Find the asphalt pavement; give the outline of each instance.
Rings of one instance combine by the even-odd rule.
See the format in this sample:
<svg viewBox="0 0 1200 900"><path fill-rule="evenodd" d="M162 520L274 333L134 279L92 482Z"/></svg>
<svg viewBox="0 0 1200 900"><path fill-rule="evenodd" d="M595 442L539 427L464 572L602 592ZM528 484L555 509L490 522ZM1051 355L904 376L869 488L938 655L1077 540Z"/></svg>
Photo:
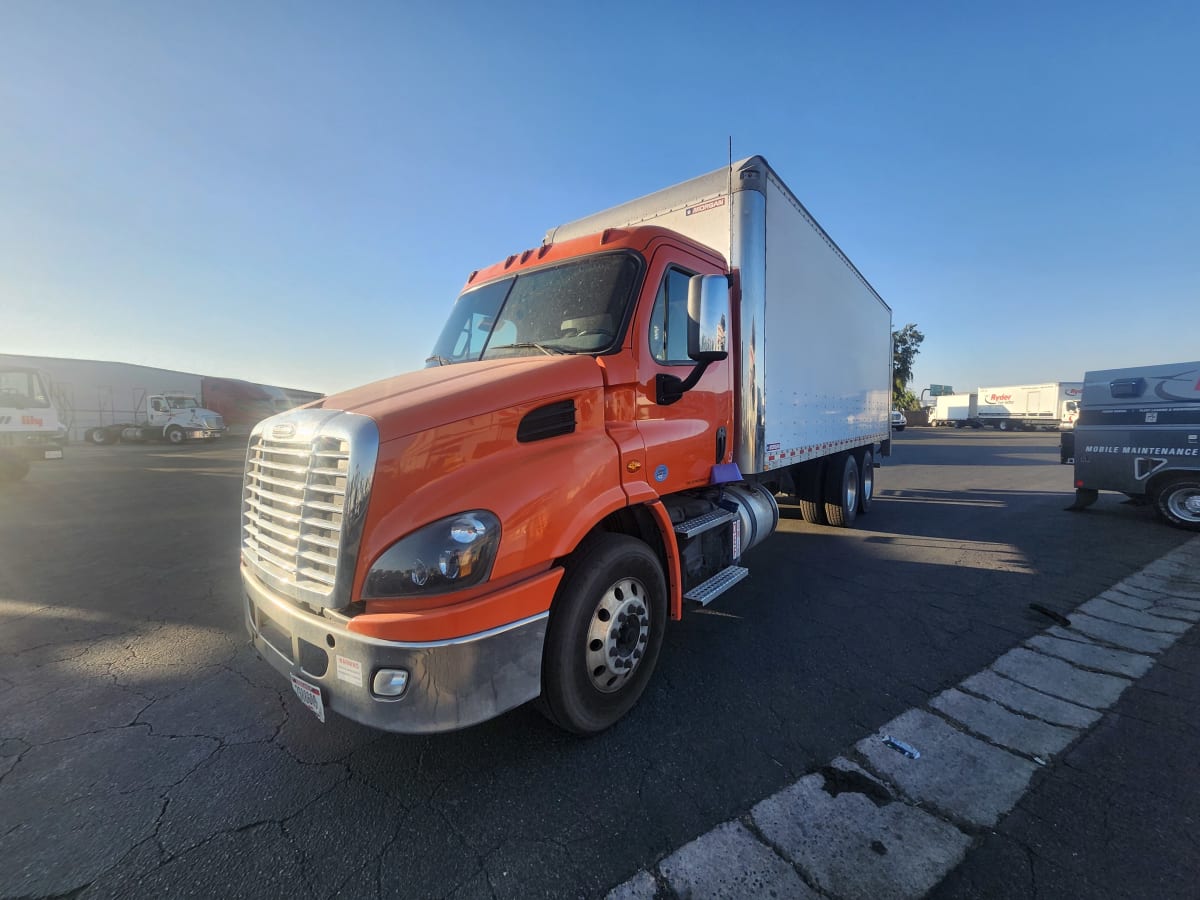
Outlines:
<svg viewBox="0 0 1200 900"><path fill-rule="evenodd" d="M583 740L560 733L527 707L461 733L416 738L373 732L336 717L321 726L245 643L237 568L241 449L237 444L197 447L72 447L65 461L36 468L27 481L0 490L0 897L86 896L365 897L596 897L659 865L696 838L748 815L756 805L843 759L880 728L967 680L1046 629L1049 619L1029 604L1066 614L1181 545L1189 537L1110 495L1083 515L1062 512L1071 495L1069 469L1057 465L1056 435L907 430L878 476L875 507L852 531L806 525L786 503L779 533L747 556L752 577L707 607L670 626L655 680L631 715L601 737ZM1146 797L1173 798L1194 817L1196 780L1186 767L1200 744L1185 712L1198 676L1195 638L1185 636L1068 750L991 829L970 833L963 863L935 890L954 896L1036 896L1031 876L994 880L1021 855L1046 885L1069 885L1082 866L1100 886L1115 854L1087 839L1100 829L1061 830L1059 844L1041 843L1027 830L1046 785L1076 790L1080 816L1096 815L1092 786L1118 777L1101 741L1124 741L1122 727L1138 721L1139 765L1108 792L1110 822L1163 810ZM1150 859L1180 860L1192 837L1167 827L1111 831ZM1063 774L1076 758L1085 762L1073 784ZM1083 861L1066 866L1057 855L1063 848Z"/></svg>

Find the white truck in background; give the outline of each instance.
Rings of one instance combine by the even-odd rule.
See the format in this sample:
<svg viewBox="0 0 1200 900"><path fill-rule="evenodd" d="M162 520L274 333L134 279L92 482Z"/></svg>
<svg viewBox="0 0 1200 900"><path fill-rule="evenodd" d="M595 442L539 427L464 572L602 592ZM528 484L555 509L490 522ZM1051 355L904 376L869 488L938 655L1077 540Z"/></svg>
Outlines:
<svg viewBox="0 0 1200 900"><path fill-rule="evenodd" d="M22 480L28 472L31 462L42 460L61 460L63 456L63 442L57 412L52 402L48 383L43 374L32 368L6 367L0 368L0 482Z"/></svg>
<svg viewBox="0 0 1200 900"><path fill-rule="evenodd" d="M94 426L85 432L85 440L90 443L102 445L120 442L138 442L164 440L176 445L189 440L217 439L226 431L223 417L218 413L203 407L194 395L178 392L165 392L147 396L134 422Z"/></svg>
<svg viewBox="0 0 1200 900"><path fill-rule="evenodd" d="M1040 384L978 388L978 420L983 425L989 425L1001 430L1071 429L1077 419L1083 388L1083 382L1057 382Z"/></svg>
<svg viewBox="0 0 1200 900"><path fill-rule="evenodd" d="M982 424L978 417L978 393L959 393L934 397L934 405L928 408L928 425L935 427L950 427L961 428L966 427L981 428Z"/></svg>

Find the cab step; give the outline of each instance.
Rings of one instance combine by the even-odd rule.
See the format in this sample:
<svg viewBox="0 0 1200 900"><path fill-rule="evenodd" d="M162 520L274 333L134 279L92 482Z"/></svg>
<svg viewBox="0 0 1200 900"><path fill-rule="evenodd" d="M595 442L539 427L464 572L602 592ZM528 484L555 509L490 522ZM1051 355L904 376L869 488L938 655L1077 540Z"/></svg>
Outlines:
<svg viewBox="0 0 1200 900"><path fill-rule="evenodd" d="M737 518L736 513L723 509L710 512L695 518L683 521L674 526L674 533L685 540L725 524Z"/></svg>
<svg viewBox="0 0 1200 900"><path fill-rule="evenodd" d="M735 565L731 565L685 593L684 598L702 605L706 605L749 575L748 568Z"/></svg>

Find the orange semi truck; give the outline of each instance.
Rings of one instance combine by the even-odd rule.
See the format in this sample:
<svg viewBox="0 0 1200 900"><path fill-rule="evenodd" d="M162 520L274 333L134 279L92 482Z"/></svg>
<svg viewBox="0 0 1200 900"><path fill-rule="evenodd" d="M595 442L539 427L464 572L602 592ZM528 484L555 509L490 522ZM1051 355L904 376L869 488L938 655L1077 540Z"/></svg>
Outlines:
<svg viewBox="0 0 1200 900"><path fill-rule="evenodd" d="M744 554L774 531L779 519L776 493L792 494L808 522L847 527L870 508L877 460L890 453L891 310L761 157L753 158L547 232L542 244L471 274L424 369L325 398L258 423L249 439L244 482L241 564L248 627L257 649L323 722L328 710L379 729L415 733L465 728L532 700L557 725L582 735L602 731L630 710L651 679L668 621L681 618L688 603L706 604L747 576Z"/></svg>

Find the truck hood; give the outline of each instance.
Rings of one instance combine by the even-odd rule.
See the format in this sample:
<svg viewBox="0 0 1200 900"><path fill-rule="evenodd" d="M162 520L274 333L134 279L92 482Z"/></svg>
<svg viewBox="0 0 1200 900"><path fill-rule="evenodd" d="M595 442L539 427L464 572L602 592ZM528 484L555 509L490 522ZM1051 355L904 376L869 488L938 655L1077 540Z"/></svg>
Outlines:
<svg viewBox="0 0 1200 900"><path fill-rule="evenodd" d="M604 380L601 365L591 356L539 356L497 359L429 368L404 374L326 397L307 407L347 411L372 417L378 425L380 441L384 442L513 406L602 386Z"/></svg>

